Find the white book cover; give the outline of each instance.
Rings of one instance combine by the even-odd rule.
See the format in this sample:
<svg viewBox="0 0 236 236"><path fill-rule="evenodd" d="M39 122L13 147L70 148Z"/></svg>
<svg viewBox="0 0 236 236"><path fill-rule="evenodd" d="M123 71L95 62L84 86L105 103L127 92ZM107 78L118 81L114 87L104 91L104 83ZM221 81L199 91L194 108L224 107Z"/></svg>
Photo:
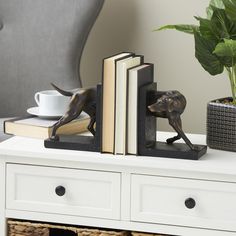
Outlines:
<svg viewBox="0 0 236 236"><path fill-rule="evenodd" d="M115 154L125 154L126 152L126 121L127 99L127 70L133 67L140 65L142 62L142 57L140 56L135 56L135 57L123 60L117 62L116 67L116 93L115 126Z"/></svg>

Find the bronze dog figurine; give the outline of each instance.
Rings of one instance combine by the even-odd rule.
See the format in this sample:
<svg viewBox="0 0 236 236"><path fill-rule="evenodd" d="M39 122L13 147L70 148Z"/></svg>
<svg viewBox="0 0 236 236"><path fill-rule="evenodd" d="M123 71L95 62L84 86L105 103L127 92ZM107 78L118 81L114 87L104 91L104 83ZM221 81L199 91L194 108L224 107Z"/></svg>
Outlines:
<svg viewBox="0 0 236 236"><path fill-rule="evenodd" d="M77 118L81 113L83 111L89 115L90 117L90 122L87 128L95 137L95 132L94 125L96 121L96 103L97 89L95 88L91 88L85 89L81 88L75 89L71 91L66 91L59 88L55 85L51 84L58 92L65 96L67 96L71 97L71 99L68 110L66 113L53 127L50 139L57 140L59 139L57 135L56 136L57 129L61 126L66 124Z"/></svg>
<svg viewBox="0 0 236 236"><path fill-rule="evenodd" d="M181 139L181 137L190 148L191 150L195 150L195 148L193 145L184 133L182 129L182 126L181 115L184 111L186 106L186 100L185 98L180 92L176 91L164 91L166 92L159 91L155 91L154 98L157 102L147 107L153 116L163 118L167 118L170 124L178 134L177 136L168 139L165 141L169 144L171 144L177 140Z"/></svg>

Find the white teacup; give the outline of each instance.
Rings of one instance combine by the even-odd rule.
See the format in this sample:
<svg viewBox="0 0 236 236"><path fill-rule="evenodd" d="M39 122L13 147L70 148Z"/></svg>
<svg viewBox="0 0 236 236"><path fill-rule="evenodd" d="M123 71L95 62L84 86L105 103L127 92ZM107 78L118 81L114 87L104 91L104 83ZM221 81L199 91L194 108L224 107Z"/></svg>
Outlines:
<svg viewBox="0 0 236 236"><path fill-rule="evenodd" d="M39 113L40 115L49 116L60 116L64 115L68 108L68 106L70 101L70 97L67 97L62 95L58 92L54 90L48 90L44 91L38 92L35 94L35 100L39 108Z"/></svg>

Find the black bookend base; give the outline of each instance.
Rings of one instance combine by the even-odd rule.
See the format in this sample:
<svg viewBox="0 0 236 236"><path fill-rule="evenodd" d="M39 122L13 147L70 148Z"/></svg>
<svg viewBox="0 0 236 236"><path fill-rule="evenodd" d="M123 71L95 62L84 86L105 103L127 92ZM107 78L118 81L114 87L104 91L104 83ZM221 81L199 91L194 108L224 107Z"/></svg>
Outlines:
<svg viewBox="0 0 236 236"><path fill-rule="evenodd" d="M207 147L203 145L194 145L196 149L197 150L192 150L184 143L180 143L168 144L164 142L159 142L157 141L152 147L148 148L143 148L141 151L140 155L143 156L147 156L173 158L180 159L197 160L206 153L207 149Z"/></svg>
<svg viewBox="0 0 236 236"><path fill-rule="evenodd" d="M97 85L97 92L96 113L96 135L94 136L73 135L59 135L59 140L54 140L48 139L44 141L44 145L46 148L63 149L73 150L86 151L97 152L101 152L101 124L102 104L102 85L98 84L100 85Z"/></svg>
<svg viewBox="0 0 236 236"><path fill-rule="evenodd" d="M48 139L44 141L45 147L48 148L64 149L71 150L89 151L94 152L100 152L100 147L96 141L96 140L97 139L92 136L72 135L60 135L59 138L60 138L59 141L56 141Z"/></svg>
<svg viewBox="0 0 236 236"><path fill-rule="evenodd" d="M147 106L154 103L152 91L156 91L157 87L156 83L151 83L153 84L146 85L140 88L139 93L139 98L138 121L138 155L143 156L148 156L169 158L184 159L193 160L197 160L204 155L207 151L207 146L203 145L194 145L197 150L192 150L184 143L178 143L168 144L165 142L160 142L156 141L157 137L156 136L157 125L156 124L156 117L153 117L149 111L148 112Z"/></svg>

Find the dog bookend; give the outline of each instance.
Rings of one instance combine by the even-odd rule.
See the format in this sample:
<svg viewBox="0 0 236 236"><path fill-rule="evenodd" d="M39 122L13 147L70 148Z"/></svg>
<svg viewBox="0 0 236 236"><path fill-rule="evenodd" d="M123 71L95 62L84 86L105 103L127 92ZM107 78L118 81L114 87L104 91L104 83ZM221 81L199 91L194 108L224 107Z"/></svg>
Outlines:
<svg viewBox="0 0 236 236"><path fill-rule="evenodd" d="M156 82L148 85L141 87L139 93L139 101L138 124L138 154L142 156L152 156L172 158L183 159L197 160L207 152L207 146L203 145L195 145L191 143L191 142L185 134L182 129L181 115L184 111L186 104L186 99L180 92L176 91L171 91L163 92L157 91ZM176 131L177 135L168 139L164 142L156 141L156 118L163 118L167 119L171 127ZM176 143L174 142L182 138L185 143Z"/></svg>
<svg viewBox="0 0 236 236"><path fill-rule="evenodd" d="M45 148L52 148L63 149L76 150L87 151L100 152L101 150L101 96L102 90L101 85L97 85L97 87L85 89L81 88L75 89L71 91L65 91L52 84L53 87L60 93L65 96L71 97L71 99L68 110L64 116L53 126L52 131L50 138L44 141ZM92 135L57 135L57 131L59 127L68 123L79 117L82 111L88 114L90 118L90 122L87 128ZM96 122L96 128L94 127Z"/></svg>

